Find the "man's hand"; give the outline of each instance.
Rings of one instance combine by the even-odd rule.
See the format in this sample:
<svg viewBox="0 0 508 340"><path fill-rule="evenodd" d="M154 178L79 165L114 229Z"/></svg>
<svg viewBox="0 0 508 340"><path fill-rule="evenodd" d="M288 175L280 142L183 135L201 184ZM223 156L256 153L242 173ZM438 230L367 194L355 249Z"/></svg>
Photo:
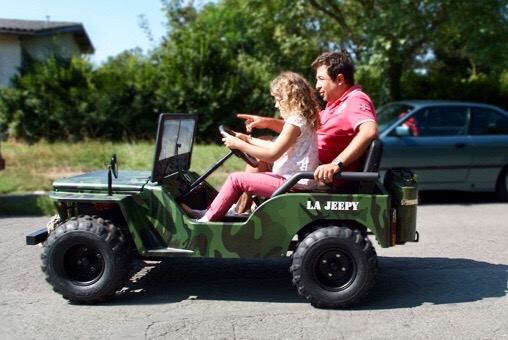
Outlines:
<svg viewBox="0 0 508 340"><path fill-rule="evenodd" d="M333 177L335 173L337 173L341 170L339 166L336 164L331 163L329 164L325 164L318 166L314 172L314 179L319 183L330 183L333 181Z"/></svg>
<svg viewBox="0 0 508 340"><path fill-rule="evenodd" d="M267 118L265 117L255 115L247 114L237 114L237 117L245 120L246 132L251 132L253 128L262 129L268 128L267 123Z"/></svg>

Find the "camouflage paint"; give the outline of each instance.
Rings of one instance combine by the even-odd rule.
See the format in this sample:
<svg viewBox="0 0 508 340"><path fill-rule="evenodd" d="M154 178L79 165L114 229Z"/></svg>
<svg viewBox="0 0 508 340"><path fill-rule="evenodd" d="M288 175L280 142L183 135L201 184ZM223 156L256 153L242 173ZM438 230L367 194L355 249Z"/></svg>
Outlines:
<svg viewBox="0 0 508 340"><path fill-rule="evenodd" d="M391 200L389 194L380 186L381 195L356 194L298 193L290 193L268 199L259 206L245 222L219 222L199 223L192 220L184 214L174 199L174 186L149 182L149 172L120 171L119 178L113 180L113 195L107 195L107 171L97 171L86 174L56 181L54 185L54 191L50 196L53 200L64 202L111 203L117 204L121 209L134 242L140 254L146 256L180 256L236 258L264 258L285 256L292 240L299 230L310 223L329 224L333 221L354 221L367 227L375 236L381 247L390 247L390 218ZM356 202L357 210L325 210L328 201L335 202ZM322 209L308 209L319 204ZM191 178L196 178L198 174L188 173ZM174 178L166 182L174 182ZM187 254L182 251L187 250Z"/></svg>

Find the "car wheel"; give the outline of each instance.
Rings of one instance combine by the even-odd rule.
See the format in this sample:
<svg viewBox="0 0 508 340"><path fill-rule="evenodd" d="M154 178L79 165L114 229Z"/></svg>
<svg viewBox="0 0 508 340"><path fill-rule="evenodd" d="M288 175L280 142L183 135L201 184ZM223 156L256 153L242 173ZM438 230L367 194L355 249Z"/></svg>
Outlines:
<svg viewBox="0 0 508 340"><path fill-rule="evenodd" d="M320 308L341 308L355 305L367 296L374 284L377 268L377 255L369 240L358 231L354 231L348 227L340 226L320 228L307 236L298 246L293 257L293 263L291 267L293 278L293 284L297 287L299 294L314 306Z"/></svg>
<svg viewBox="0 0 508 340"><path fill-rule="evenodd" d="M66 220L50 233L41 256L42 262L42 269L46 276L46 281L52 285L54 290L70 301L85 303L93 303L111 298L122 287L129 276L132 263L126 241L122 234L113 224L98 217L80 216Z"/></svg>
<svg viewBox="0 0 508 340"><path fill-rule="evenodd" d="M504 202L508 201L508 167L505 167L501 172L501 173L498 179L496 189L496 193L499 199Z"/></svg>

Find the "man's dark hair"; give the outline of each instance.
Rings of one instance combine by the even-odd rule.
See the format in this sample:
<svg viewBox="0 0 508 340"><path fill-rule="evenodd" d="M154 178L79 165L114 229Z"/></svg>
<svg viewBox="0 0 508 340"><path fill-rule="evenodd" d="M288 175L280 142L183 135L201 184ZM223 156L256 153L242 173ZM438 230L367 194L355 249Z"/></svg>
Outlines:
<svg viewBox="0 0 508 340"><path fill-rule="evenodd" d="M311 67L315 70L323 65L327 66L327 72L331 79L335 81L336 77L340 74L342 74L347 84L351 86L355 84L354 79L354 75L355 69L350 54L344 50L340 51L336 50L331 52L325 52L315 59L311 65Z"/></svg>

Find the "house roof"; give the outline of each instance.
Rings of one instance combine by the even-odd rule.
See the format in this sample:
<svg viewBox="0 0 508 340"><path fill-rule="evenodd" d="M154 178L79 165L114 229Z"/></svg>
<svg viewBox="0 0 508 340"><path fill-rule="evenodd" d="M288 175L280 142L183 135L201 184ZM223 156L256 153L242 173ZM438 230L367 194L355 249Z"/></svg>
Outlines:
<svg viewBox="0 0 508 340"><path fill-rule="evenodd" d="M82 23L72 22L41 21L35 20L4 19L0 18L0 34L7 34L21 36L43 36L60 34L65 33L72 33L79 45L82 52L85 53L94 53L94 48Z"/></svg>

